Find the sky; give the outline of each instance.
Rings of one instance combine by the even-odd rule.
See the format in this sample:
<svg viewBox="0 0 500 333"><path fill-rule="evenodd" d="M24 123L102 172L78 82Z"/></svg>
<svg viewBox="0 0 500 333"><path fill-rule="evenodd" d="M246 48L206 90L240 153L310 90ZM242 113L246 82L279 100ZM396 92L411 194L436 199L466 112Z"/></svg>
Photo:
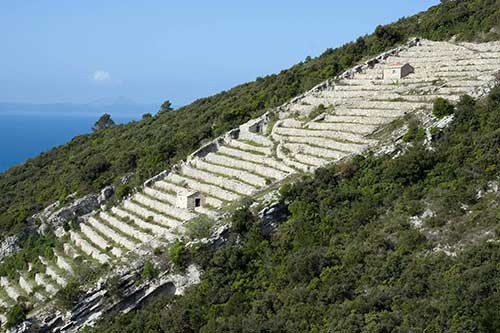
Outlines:
<svg viewBox="0 0 500 333"><path fill-rule="evenodd" d="M265 75L275 73L303 60L307 56L317 56L330 47L336 47L373 31L378 24L390 23L404 16L409 16L438 4L439 0L354 0L348 1L264 0L242 1L229 0L195 1L147 0L143 1L113 0L58 1L54 0L28 0L18 1L0 0L0 101L31 103L81 103L125 97L140 103L158 104L167 99L179 106Z"/></svg>

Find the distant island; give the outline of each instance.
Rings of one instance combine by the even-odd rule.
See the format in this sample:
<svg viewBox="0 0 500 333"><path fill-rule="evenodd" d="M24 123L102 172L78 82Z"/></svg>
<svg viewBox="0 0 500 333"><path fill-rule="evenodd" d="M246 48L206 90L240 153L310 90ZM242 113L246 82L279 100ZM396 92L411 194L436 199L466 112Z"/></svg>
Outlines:
<svg viewBox="0 0 500 333"><path fill-rule="evenodd" d="M139 103L124 97L120 97L112 100L99 100L81 104L71 103L28 103L6 102L0 102L0 115L5 114L27 115L31 114L35 114L39 115L44 114L57 115L55 114L74 115L99 115L104 113L108 113L113 115L130 117L131 116L139 116L145 113L154 113L158 111L160 103L151 103L145 104Z"/></svg>

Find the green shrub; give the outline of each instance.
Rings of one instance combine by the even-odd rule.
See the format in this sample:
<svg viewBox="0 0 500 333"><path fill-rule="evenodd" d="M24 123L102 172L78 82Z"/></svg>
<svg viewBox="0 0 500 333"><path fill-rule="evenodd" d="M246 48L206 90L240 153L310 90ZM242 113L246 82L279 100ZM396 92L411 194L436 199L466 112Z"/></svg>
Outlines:
<svg viewBox="0 0 500 333"><path fill-rule="evenodd" d="M122 199L131 193L132 188L127 184L122 184L118 186L116 193L116 195L118 199Z"/></svg>
<svg viewBox="0 0 500 333"><path fill-rule="evenodd" d="M55 298L56 303L59 308L66 311L72 309L78 302L83 292L80 288L79 283L75 281L71 281L63 288L62 288L56 293Z"/></svg>
<svg viewBox="0 0 500 333"><path fill-rule="evenodd" d="M205 215L201 215L189 221L186 226L188 238L189 237L192 239L199 239L206 238L210 237L213 226L215 222L214 220Z"/></svg>
<svg viewBox="0 0 500 333"><path fill-rule="evenodd" d="M419 127L417 122L410 122L408 126L408 129L406 133L403 137L403 141L406 142L418 142L424 140L426 135L425 130L424 128Z"/></svg>
<svg viewBox="0 0 500 333"><path fill-rule="evenodd" d="M183 268L186 263L185 259L186 251L185 245L184 243L180 241L176 241L176 243L170 248L169 253L169 257L174 266L178 268Z"/></svg>
<svg viewBox="0 0 500 333"><path fill-rule="evenodd" d="M454 113L455 108L453 104L447 100L439 97L440 98L436 98L433 104L433 109L432 113L435 117L439 119L452 114Z"/></svg>
<svg viewBox="0 0 500 333"><path fill-rule="evenodd" d="M21 323L26 320L27 311L26 307L18 303L18 304L14 305L7 313L6 316L7 320L6 325L9 328L13 327Z"/></svg>
<svg viewBox="0 0 500 333"><path fill-rule="evenodd" d="M313 111L309 113L308 118L310 120L314 119L315 118L325 112L328 109L323 105L325 104L319 104Z"/></svg>
<svg viewBox="0 0 500 333"><path fill-rule="evenodd" d="M144 264L142 272L142 278L145 280L149 280L157 276L157 272L154 266L150 261L146 261Z"/></svg>

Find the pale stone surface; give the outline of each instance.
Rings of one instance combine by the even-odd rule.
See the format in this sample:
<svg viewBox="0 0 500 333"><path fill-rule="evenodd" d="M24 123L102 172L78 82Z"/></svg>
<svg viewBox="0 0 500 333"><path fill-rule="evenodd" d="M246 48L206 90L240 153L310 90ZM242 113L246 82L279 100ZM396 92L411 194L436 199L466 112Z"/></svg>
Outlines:
<svg viewBox="0 0 500 333"><path fill-rule="evenodd" d="M229 145L235 148L252 152L258 152L266 155L270 155L272 154L272 150L270 146L259 146L254 144L254 145L238 140L230 140Z"/></svg>
<svg viewBox="0 0 500 333"><path fill-rule="evenodd" d="M22 275L20 275L18 282L19 286L28 294L31 294L33 291L34 286Z"/></svg>
<svg viewBox="0 0 500 333"><path fill-rule="evenodd" d="M177 193L186 189L185 188L180 186L173 183L168 182L164 180L160 180L154 184L154 188L160 189L164 191L172 191L176 193ZM219 208L223 205L222 201L214 197L210 196L205 193L205 203L213 207ZM207 156L211 156L215 154L211 154Z"/></svg>
<svg viewBox="0 0 500 333"><path fill-rule="evenodd" d="M315 148L307 145L291 144L284 144L283 147L291 152L290 154L294 159L300 163L317 167L324 165L326 165L329 161L326 159L321 158L317 155L312 155L312 153L317 153Z"/></svg>
<svg viewBox="0 0 500 333"><path fill-rule="evenodd" d="M224 174L238 179L255 187L263 187L267 185L266 180L264 177L242 170L228 167L214 164L208 163L200 159L192 161L195 166L198 169L219 174Z"/></svg>
<svg viewBox="0 0 500 333"><path fill-rule="evenodd" d="M284 143L284 147L295 153L310 155L319 158L323 158L322 163L329 163L324 159L339 159L345 156L346 154L341 152L317 147L306 144L288 143ZM312 162L308 164L312 164L317 165L317 163L312 163Z"/></svg>
<svg viewBox="0 0 500 333"><path fill-rule="evenodd" d="M342 142L348 141L352 143L365 144L369 144L374 142L373 140L367 139L360 135L351 133L330 131L326 130L321 130L299 129L293 128L275 127L273 131L275 133L278 135L287 136L310 137L319 137L326 138L335 139Z"/></svg>
<svg viewBox="0 0 500 333"><path fill-rule="evenodd" d="M349 132L357 134L366 135L372 133L379 126L373 125L351 124L341 123L319 122L311 122L307 124L307 128L311 129L324 130L344 132Z"/></svg>
<svg viewBox="0 0 500 333"><path fill-rule="evenodd" d="M252 141L263 146L272 147L273 145L272 141L271 141L266 137L265 136L249 132L243 131L240 134L239 139L241 140L245 140Z"/></svg>
<svg viewBox="0 0 500 333"><path fill-rule="evenodd" d="M140 227L144 229L150 229L154 233L168 239L173 240L177 237L171 233L170 228L163 227L156 224L147 222L123 210L118 207L113 207L111 210L113 213L122 218L128 218Z"/></svg>
<svg viewBox="0 0 500 333"><path fill-rule="evenodd" d="M195 215L187 210L181 209L175 206L152 198L141 193L136 193L133 197L133 199L142 204L164 213L167 215L179 220L187 220L192 219Z"/></svg>
<svg viewBox="0 0 500 333"><path fill-rule="evenodd" d="M196 169L188 165L184 165L181 170L182 175L188 176L188 177L200 180L204 182L212 184L233 192L237 193L241 195L250 195L255 192L256 188L255 187L241 182L236 180L224 177L208 172Z"/></svg>
<svg viewBox="0 0 500 333"><path fill-rule="evenodd" d="M172 228L177 228L181 226L181 221L166 216L155 212L145 208L129 200L127 200L122 203L124 208L145 219L152 217L155 222Z"/></svg>
<svg viewBox="0 0 500 333"><path fill-rule="evenodd" d="M170 173L167 178L170 181L179 185L182 184L186 184L188 188L205 193L211 196L215 197L224 201L231 201L238 200L241 196L235 193L225 190L217 186L200 182L189 178L183 177L174 173Z"/></svg>
<svg viewBox="0 0 500 333"><path fill-rule="evenodd" d="M103 237L95 231L91 224L83 223L80 226L81 231L83 235L95 245L100 248L100 249L105 250L108 248L112 248L114 246ZM112 253L116 256L120 256L122 255L122 251L120 249L116 249L114 253Z"/></svg>
<svg viewBox="0 0 500 333"><path fill-rule="evenodd" d="M255 173L256 175L270 177L270 178L279 179L286 177L287 173L277 169L263 165L259 163L232 158L224 155L216 154L211 154L204 158L206 161L214 163L219 165L223 165L234 168L246 170L251 173Z"/></svg>
<svg viewBox="0 0 500 333"><path fill-rule="evenodd" d="M132 250L136 248L137 244L129 239L123 236L111 228L100 221L93 217L90 217L87 222L88 223L97 230L98 230L107 237L111 239L118 244L128 250Z"/></svg>
<svg viewBox="0 0 500 333"><path fill-rule="evenodd" d="M69 274L73 274L73 269L70 263L61 255L56 252L54 252L54 255L56 259L56 265L63 270L67 271Z"/></svg>
<svg viewBox="0 0 500 333"><path fill-rule="evenodd" d="M109 256L103 253L97 248L91 244L83 238L76 232L72 231L70 231L70 237L71 239L75 244L77 246L85 253L98 261L103 264L109 261L110 260Z"/></svg>
<svg viewBox="0 0 500 333"><path fill-rule="evenodd" d="M152 236L143 232L136 228L128 224L121 221L105 212L101 212L99 215L101 219L105 221L110 225L124 233L139 240L143 242L149 242L152 238Z"/></svg>
<svg viewBox="0 0 500 333"><path fill-rule="evenodd" d="M9 255L18 251L19 249L19 243L18 236L13 235L13 236L6 237L0 244L0 262L2 262L3 258Z"/></svg>
<svg viewBox="0 0 500 333"><path fill-rule="evenodd" d="M78 252L71 244L67 243L63 243L63 250L65 254L66 255L71 258L73 259L77 257L78 257Z"/></svg>
<svg viewBox="0 0 500 333"><path fill-rule="evenodd" d="M350 116L330 115L326 115L323 123L337 123L342 124L346 123L353 124L360 124L373 125L375 126L385 124L393 119L389 119L382 117L374 117L354 116Z"/></svg>
<svg viewBox="0 0 500 333"><path fill-rule="evenodd" d="M287 165L293 168L295 168L303 172L310 172L314 171L313 166L309 165L299 162L294 159L288 154L283 151L283 144L279 144L277 148L277 157L281 160Z"/></svg>
<svg viewBox="0 0 500 333"><path fill-rule="evenodd" d="M16 300L22 295L21 291L12 284L7 278L8 277L0 277L0 286L4 289L6 293L11 299Z"/></svg>
<svg viewBox="0 0 500 333"><path fill-rule="evenodd" d="M145 188L144 186L144 193L145 193L162 201L168 202L172 205L176 204L177 199L176 195L159 191L154 188L146 186Z"/></svg>
<svg viewBox="0 0 500 333"><path fill-rule="evenodd" d="M35 282L38 283L36 284L41 286L51 295L53 295L57 293L58 289L52 283L48 282L48 277L41 273L37 273L35 276Z"/></svg>
<svg viewBox="0 0 500 333"><path fill-rule="evenodd" d="M285 166L281 163L272 158L259 155L252 154L231 148L226 146L222 146L219 151L226 155L233 156L240 159L264 165L265 166L271 167L284 172L292 174L293 170Z"/></svg>
<svg viewBox="0 0 500 333"><path fill-rule="evenodd" d="M45 273L46 275L51 277L56 283L62 287L64 287L68 284L67 283L66 279L62 276L49 264L47 264L46 267Z"/></svg>

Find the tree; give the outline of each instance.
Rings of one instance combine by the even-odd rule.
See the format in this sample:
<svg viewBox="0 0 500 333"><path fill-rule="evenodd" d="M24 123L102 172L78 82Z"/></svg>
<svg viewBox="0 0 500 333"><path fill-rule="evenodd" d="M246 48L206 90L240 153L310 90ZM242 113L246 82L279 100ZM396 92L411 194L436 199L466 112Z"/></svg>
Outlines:
<svg viewBox="0 0 500 333"><path fill-rule="evenodd" d="M115 126L115 122L114 122L109 114L105 113L98 119L92 128L93 131L95 132L99 131L103 129L110 128Z"/></svg>
<svg viewBox="0 0 500 333"><path fill-rule="evenodd" d="M168 100L167 100L161 105L159 113L163 113L172 111L173 110L171 102Z"/></svg>

